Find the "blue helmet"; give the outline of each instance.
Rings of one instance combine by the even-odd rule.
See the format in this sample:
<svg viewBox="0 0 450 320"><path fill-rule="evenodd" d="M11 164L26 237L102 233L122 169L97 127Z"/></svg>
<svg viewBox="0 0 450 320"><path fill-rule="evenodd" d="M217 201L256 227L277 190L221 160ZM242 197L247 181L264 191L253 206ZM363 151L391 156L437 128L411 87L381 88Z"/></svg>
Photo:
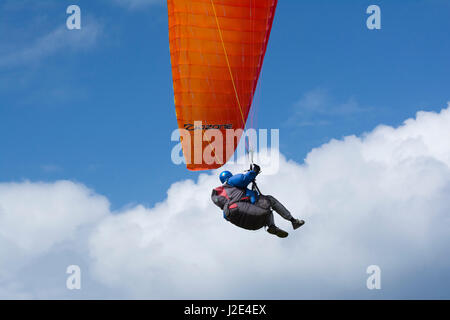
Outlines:
<svg viewBox="0 0 450 320"><path fill-rule="evenodd" d="M221 182L221 183L225 183L232 175L233 174L229 171L224 171L220 174L219 178Z"/></svg>

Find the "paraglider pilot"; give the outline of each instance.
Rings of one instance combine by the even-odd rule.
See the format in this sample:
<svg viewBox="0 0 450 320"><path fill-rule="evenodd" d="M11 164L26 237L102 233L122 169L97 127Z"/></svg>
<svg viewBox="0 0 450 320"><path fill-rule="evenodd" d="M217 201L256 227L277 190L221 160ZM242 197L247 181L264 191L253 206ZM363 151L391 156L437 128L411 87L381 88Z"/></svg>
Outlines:
<svg viewBox="0 0 450 320"><path fill-rule="evenodd" d="M211 197L213 202L222 209L225 220L226 220L239 227L249 230L257 230L266 227L268 232L281 238L289 236L287 232L277 227L274 222L274 218L272 210L276 212L285 219L291 222L294 230L303 225L305 221L294 218L286 208L276 199L273 196L260 194L259 189L256 187L255 178L261 171L260 167L255 164L250 167L250 170L242 174L233 175L230 171L223 171L219 176L222 186L214 189ZM252 189L248 189L249 183L254 183Z"/></svg>

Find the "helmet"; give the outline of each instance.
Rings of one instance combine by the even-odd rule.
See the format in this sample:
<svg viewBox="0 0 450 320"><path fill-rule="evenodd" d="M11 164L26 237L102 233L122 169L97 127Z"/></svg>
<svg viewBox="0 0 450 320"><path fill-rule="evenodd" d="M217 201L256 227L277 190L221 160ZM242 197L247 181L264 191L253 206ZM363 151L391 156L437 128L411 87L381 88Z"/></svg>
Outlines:
<svg viewBox="0 0 450 320"><path fill-rule="evenodd" d="M224 171L220 174L219 178L221 182L221 183L225 183L232 175L233 174L229 171Z"/></svg>

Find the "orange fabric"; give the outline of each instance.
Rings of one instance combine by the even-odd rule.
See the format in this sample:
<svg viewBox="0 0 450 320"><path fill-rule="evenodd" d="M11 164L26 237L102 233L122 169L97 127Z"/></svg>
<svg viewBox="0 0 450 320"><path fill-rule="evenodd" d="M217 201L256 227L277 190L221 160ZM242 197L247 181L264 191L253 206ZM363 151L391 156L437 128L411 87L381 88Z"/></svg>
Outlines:
<svg viewBox="0 0 450 320"><path fill-rule="evenodd" d="M194 157L195 153L211 152L213 142L206 141L198 145L194 145L194 135L206 132L205 128L189 131L191 141L181 138L183 150L188 170L205 170L218 168L228 161L232 154L227 156L226 128L244 129L259 78L277 4L277 0L168 0L169 34L176 114L180 130L188 128L197 121L201 121L203 125L209 125L220 129L224 137L223 145L223 154L213 154L214 162L209 164L201 157L201 163ZM227 146L234 151L240 138L239 135L232 146Z"/></svg>

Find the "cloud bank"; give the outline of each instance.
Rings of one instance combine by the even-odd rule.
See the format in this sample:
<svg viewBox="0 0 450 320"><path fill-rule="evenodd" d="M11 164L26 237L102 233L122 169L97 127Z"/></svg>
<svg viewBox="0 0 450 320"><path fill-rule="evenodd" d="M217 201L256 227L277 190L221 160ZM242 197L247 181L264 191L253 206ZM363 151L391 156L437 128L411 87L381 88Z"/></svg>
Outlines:
<svg viewBox="0 0 450 320"><path fill-rule="evenodd" d="M67 251L76 251L86 262L83 269L89 276L88 288L81 295L96 292L116 292L112 297L139 298L245 298L290 299L313 298L450 298L450 277L445 274L450 266L449 250L450 246L450 106L439 113L421 112L398 128L380 126L361 137L349 136L341 140L333 140L311 151L302 165L282 157L279 174L259 177L259 184L263 192L278 197L297 216L307 221L299 231L291 231L289 223L276 216L276 223L290 231L288 239L277 239L263 231L250 232L239 229L224 221L221 214L209 199L211 189L218 184L217 174L202 174L197 181L180 181L171 186L164 201L150 208L140 205L110 213L108 200L79 184L63 181L47 184L26 182L0 184L0 247L1 255L0 270L1 297L23 295L32 291L39 295L39 290L21 282L17 270L39 259L43 265L52 263ZM382 290L372 292L366 288L366 267L374 264L380 266L382 273ZM51 297L71 297L61 288L46 296ZM235 172L242 168L228 167Z"/></svg>

